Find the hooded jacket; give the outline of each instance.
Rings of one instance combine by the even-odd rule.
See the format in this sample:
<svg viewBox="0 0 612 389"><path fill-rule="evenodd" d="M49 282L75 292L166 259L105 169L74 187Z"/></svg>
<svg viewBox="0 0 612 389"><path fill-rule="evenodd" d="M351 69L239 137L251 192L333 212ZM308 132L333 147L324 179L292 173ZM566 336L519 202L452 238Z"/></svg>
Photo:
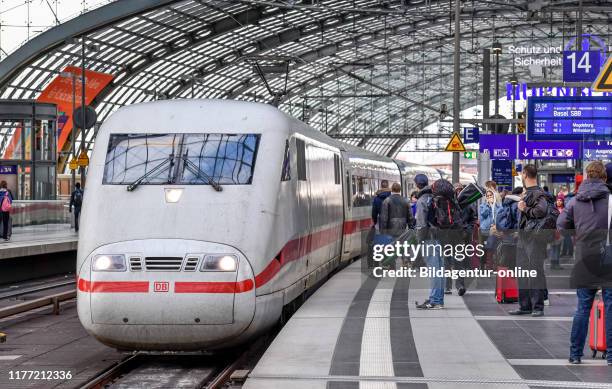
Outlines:
<svg viewBox="0 0 612 389"><path fill-rule="evenodd" d="M381 211L381 207L385 199L389 197L391 193L390 189L379 189L377 192L372 204L372 216L373 224L376 225Z"/></svg>
<svg viewBox="0 0 612 389"><path fill-rule="evenodd" d="M578 288L612 287L612 266L603 266L601 253L602 245L606 239L609 227L608 212L608 205L610 190L602 180L585 179L575 196L570 200L557 220L557 228L561 230L576 230L576 244L575 248L576 262L571 277L571 286Z"/></svg>
<svg viewBox="0 0 612 389"><path fill-rule="evenodd" d="M429 207L433 194L432 190L430 186L426 186L419 191L416 196L417 197L415 219L416 221L417 239L419 242L424 240L429 239Z"/></svg>

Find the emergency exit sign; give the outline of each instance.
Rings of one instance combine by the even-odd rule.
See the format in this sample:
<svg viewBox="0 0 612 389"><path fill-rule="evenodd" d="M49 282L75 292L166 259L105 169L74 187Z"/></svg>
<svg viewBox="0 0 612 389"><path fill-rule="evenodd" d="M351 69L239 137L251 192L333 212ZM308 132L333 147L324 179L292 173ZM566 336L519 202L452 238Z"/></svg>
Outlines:
<svg viewBox="0 0 612 389"><path fill-rule="evenodd" d="M476 159L477 157L477 152L475 151L467 151L469 152L464 152L464 158L467 159Z"/></svg>

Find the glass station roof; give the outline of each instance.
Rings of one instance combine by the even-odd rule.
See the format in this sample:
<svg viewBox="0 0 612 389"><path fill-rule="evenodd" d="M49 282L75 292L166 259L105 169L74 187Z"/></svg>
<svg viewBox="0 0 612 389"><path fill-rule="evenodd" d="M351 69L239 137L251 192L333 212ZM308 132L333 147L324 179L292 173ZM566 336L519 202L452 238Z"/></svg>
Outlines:
<svg viewBox="0 0 612 389"><path fill-rule="evenodd" d="M30 40L0 63L0 99L34 99L67 65L82 66L81 43L85 40L85 65L88 70L112 74L114 78L98 95L92 104L101 123L120 106L160 99L193 98L237 99L270 103L332 136L382 154L395 155L407 140L423 135L424 127L440 119L443 104L452 112L454 2L430 0L274 0L262 1L180 0L132 0L112 2L58 25ZM510 46L566 46L579 30L609 41L612 12L609 2L582 0L582 13L578 12L578 1L546 1L462 0L461 25L461 105L463 109L482 103L482 71L483 49L491 47L495 41L501 43L503 52L500 56L500 79L503 85L514 75L521 81L530 79L530 67L512 65L515 57L505 49ZM560 81L560 67L547 72L548 80ZM96 131L86 133L86 144L91 147Z"/></svg>

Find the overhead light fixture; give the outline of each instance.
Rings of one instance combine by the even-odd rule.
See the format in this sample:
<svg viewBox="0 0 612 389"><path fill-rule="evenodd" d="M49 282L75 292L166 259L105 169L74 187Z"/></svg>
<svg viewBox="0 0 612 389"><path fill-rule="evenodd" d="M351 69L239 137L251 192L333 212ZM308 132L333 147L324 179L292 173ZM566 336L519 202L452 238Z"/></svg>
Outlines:
<svg viewBox="0 0 612 389"><path fill-rule="evenodd" d="M510 84L515 85L519 84L518 83L518 80L516 76L514 75L512 76L511 76L510 80Z"/></svg>
<svg viewBox="0 0 612 389"><path fill-rule="evenodd" d="M498 41L494 41L491 47L491 51L496 54L501 54L502 52L502 46L500 42Z"/></svg>

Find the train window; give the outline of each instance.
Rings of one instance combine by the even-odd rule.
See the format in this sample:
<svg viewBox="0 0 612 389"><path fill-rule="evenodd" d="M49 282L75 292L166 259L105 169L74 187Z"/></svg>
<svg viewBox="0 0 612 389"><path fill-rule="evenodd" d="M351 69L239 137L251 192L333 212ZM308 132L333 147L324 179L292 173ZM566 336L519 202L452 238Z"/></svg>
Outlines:
<svg viewBox="0 0 612 389"><path fill-rule="evenodd" d="M354 207L363 207L371 205L371 196L370 179L362 177L353 176L353 193L354 193L352 202Z"/></svg>
<svg viewBox="0 0 612 389"><path fill-rule="evenodd" d="M305 145L305 141L300 139L296 139L296 146L297 168L297 172L298 180L307 181L306 166Z"/></svg>
<svg viewBox="0 0 612 389"><path fill-rule="evenodd" d="M289 140L286 140L285 150L284 155L281 177L281 181L288 181L291 179L290 166L290 145Z"/></svg>
<svg viewBox="0 0 612 389"><path fill-rule="evenodd" d="M103 180L103 184L132 184L138 181L141 184L163 184L167 183L207 185L212 181L220 185L251 184L260 136L256 134L180 134L112 134L108 146Z"/></svg>
<svg viewBox="0 0 612 389"><path fill-rule="evenodd" d="M340 185L341 183L341 174L340 163L340 159L339 155L335 154L334 155L334 180L335 184Z"/></svg>
<svg viewBox="0 0 612 389"><path fill-rule="evenodd" d="M180 143L181 134L111 134L106 157L103 181L104 184L130 184L142 178L142 184L163 184L172 181L172 172L170 168L172 160L171 156L175 154Z"/></svg>

